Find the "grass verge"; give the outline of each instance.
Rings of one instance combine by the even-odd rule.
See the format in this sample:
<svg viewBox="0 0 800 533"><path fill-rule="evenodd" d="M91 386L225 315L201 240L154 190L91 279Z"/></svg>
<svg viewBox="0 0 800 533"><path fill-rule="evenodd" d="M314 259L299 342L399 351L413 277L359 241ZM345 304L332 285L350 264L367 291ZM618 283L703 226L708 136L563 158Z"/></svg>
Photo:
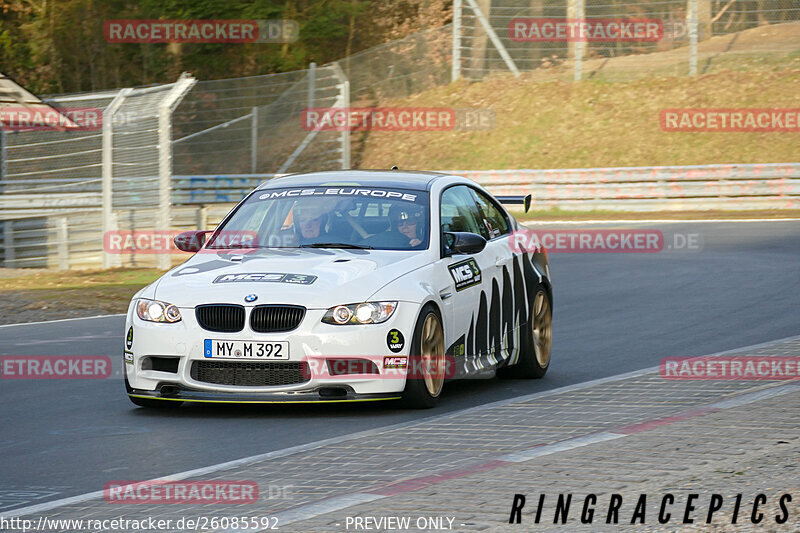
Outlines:
<svg viewBox="0 0 800 533"><path fill-rule="evenodd" d="M81 271L58 271L16 269L0 271L0 324L8 324L107 314L125 313L131 298L139 289L147 285L164 273L160 270L148 269L120 269Z"/></svg>

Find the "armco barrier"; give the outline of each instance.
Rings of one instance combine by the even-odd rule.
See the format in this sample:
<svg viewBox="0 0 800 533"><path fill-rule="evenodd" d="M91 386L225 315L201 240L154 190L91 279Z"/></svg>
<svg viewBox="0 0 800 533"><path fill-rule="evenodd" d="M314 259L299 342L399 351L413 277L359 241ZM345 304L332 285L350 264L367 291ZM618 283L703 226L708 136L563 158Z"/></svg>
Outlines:
<svg viewBox="0 0 800 533"><path fill-rule="evenodd" d="M789 209L800 208L800 163L783 163L779 164L682 166L668 167L637 167L549 170L447 171L454 174L471 178L499 195L533 194L535 208L556 208L568 210L649 211L684 210L726 210Z"/></svg>
<svg viewBox="0 0 800 533"><path fill-rule="evenodd" d="M498 195L533 194L535 208L557 208L569 210L598 210L621 211L789 209L800 208L800 162L774 164L678 166L670 167L635 167L541 170L453 170L444 172L471 178ZM262 180L273 176L267 174L255 175L240 174L207 176L176 176L173 181L173 204L199 204L237 201Z"/></svg>

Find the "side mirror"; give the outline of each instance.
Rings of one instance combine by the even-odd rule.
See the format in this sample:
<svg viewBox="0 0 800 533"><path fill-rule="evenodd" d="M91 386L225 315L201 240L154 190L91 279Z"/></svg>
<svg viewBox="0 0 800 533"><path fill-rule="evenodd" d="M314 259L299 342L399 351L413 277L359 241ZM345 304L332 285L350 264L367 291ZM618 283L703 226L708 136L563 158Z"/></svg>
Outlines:
<svg viewBox="0 0 800 533"><path fill-rule="evenodd" d="M454 254L473 254L481 252L485 247L487 243L486 239L477 234L469 232L444 232L447 248Z"/></svg>
<svg viewBox="0 0 800 533"><path fill-rule="evenodd" d="M210 231L196 230L192 230L183 232L175 236L173 240L178 249L185 252L196 252L201 249L205 242L206 235Z"/></svg>

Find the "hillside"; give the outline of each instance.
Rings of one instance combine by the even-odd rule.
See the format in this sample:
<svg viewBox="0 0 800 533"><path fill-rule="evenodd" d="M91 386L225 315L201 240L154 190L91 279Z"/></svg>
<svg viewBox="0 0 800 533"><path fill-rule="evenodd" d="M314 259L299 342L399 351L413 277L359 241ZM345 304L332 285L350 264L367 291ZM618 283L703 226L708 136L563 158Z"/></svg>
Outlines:
<svg viewBox="0 0 800 533"><path fill-rule="evenodd" d="M799 160L800 133L774 132L725 133L663 132L659 120L661 109L678 108L800 108L800 23L751 29L736 37L723 35L700 44L701 71L711 72L694 77L657 75L670 60L685 62L686 54L675 51L612 59L604 64L603 74L578 83L563 81L563 72L536 71L519 76L497 75L478 83L460 82L383 104L389 106L481 108L494 110L497 122L489 131L408 132L373 132L353 134L354 162L361 168L386 168L394 164L409 169L575 168L580 167L780 162ZM642 72L652 67L652 77L610 83L608 73L630 71L634 59Z"/></svg>

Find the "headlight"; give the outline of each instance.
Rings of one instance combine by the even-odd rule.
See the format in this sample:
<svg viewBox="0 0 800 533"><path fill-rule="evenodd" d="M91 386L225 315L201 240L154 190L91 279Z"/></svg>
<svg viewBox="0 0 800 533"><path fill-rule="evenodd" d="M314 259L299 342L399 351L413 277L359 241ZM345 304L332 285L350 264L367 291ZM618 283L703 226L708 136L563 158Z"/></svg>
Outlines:
<svg viewBox="0 0 800 533"><path fill-rule="evenodd" d="M181 315L179 310L175 305L160 301L145 299L139 299L136 304L136 308L138 317L143 320L153 322L164 322L173 323L181 320Z"/></svg>
<svg viewBox="0 0 800 533"><path fill-rule="evenodd" d="M342 305L337 306L329 309L322 318L322 322L329 324L339 325L354 324L375 324L384 322L391 317L397 306L397 301L385 301L383 302L372 302Z"/></svg>

